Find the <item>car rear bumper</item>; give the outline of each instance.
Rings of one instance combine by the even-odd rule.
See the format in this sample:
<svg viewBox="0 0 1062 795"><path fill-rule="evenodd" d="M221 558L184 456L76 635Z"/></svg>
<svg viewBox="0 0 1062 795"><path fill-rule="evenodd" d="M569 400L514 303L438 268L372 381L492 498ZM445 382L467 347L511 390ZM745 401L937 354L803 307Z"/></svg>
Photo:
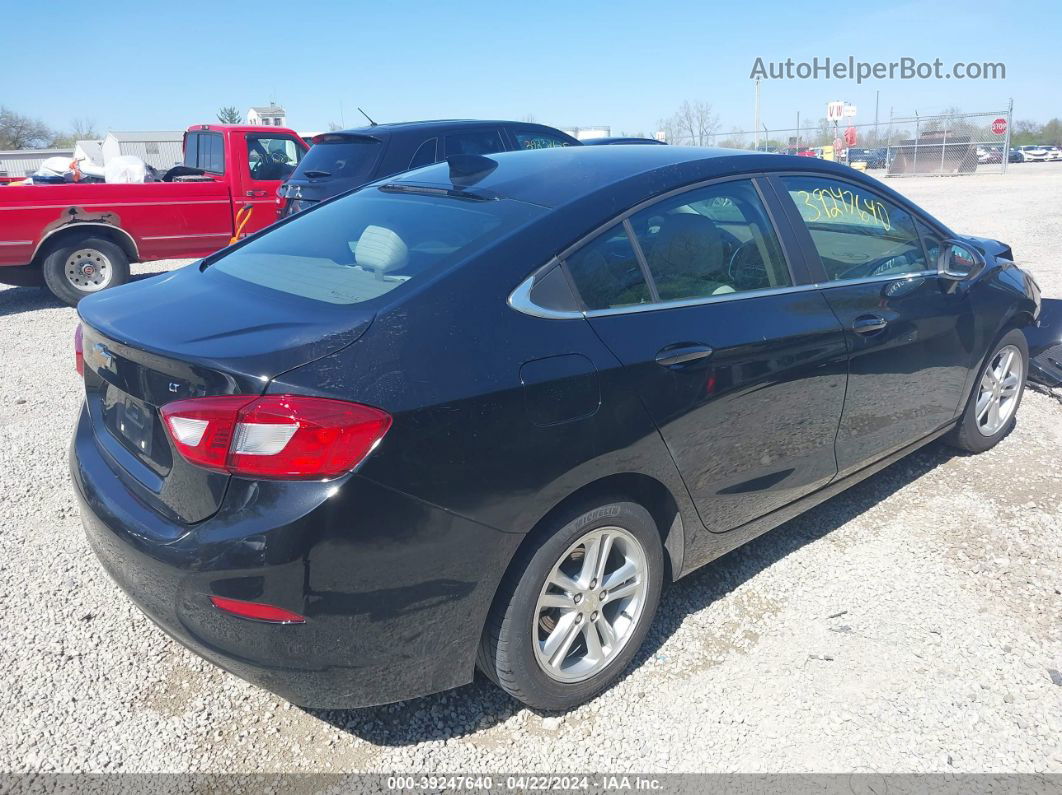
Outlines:
<svg viewBox="0 0 1062 795"><path fill-rule="evenodd" d="M521 536L497 531L352 475L327 483L250 482L232 479L219 513L193 527L172 523L139 501L120 484L83 411L71 447L70 462L88 540L107 572L151 619L174 638L209 661L296 704L309 707L346 708L392 702L458 686L471 680L480 632L497 584ZM240 618L214 608L210 595L268 603L306 616L304 624L270 624Z"/></svg>

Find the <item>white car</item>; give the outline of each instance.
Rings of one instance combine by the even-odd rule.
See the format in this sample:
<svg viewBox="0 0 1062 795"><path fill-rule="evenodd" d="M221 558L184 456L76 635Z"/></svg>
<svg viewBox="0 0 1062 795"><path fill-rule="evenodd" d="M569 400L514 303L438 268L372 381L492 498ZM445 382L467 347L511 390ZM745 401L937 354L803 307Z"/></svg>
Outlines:
<svg viewBox="0 0 1062 795"><path fill-rule="evenodd" d="M1046 148L1048 152L1048 160L1053 161L1057 161L1062 160L1062 147L1054 146L1048 146L1044 148Z"/></svg>
<svg viewBox="0 0 1062 795"><path fill-rule="evenodd" d="M1047 147L1040 145L1026 145L1019 147L1024 162L1043 162L1052 159L1049 151Z"/></svg>

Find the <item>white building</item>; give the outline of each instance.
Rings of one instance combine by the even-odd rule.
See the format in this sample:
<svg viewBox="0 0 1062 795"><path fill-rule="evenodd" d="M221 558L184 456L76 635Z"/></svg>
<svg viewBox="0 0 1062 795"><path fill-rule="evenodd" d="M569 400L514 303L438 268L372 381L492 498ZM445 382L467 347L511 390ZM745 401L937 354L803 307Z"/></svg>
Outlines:
<svg viewBox="0 0 1062 795"><path fill-rule="evenodd" d="M611 135L611 127L606 125L597 125L593 126L563 127L562 131L579 140L588 140L597 138L608 137Z"/></svg>
<svg viewBox="0 0 1062 795"><path fill-rule="evenodd" d="M248 125L278 126L281 127L287 126L286 117L286 112L284 108L275 104L271 104L268 106L258 106L249 108L246 115Z"/></svg>
<svg viewBox="0 0 1062 795"><path fill-rule="evenodd" d="M37 171L46 159L53 157L72 157L74 151L70 149L27 149L23 150L16 150L0 151L0 177L23 177L31 175Z"/></svg>
<svg viewBox="0 0 1062 795"><path fill-rule="evenodd" d="M183 131L112 131L107 134L100 147L103 159L101 165L105 165L113 158L120 155L130 155L137 156L153 167L164 171L183 161Z"/></svg>

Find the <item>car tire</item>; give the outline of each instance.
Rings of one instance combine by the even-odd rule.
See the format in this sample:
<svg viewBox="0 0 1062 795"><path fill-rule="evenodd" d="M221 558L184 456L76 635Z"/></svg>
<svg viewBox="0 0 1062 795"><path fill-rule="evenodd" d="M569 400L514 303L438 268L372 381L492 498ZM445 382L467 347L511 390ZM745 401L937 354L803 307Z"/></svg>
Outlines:
<svg viewBox="0 0 1062 795"><path fill-rule="evenodd" d="M974 453L984 452L999 443L1014 427L1017 411L1024 393L1029 355L1027 342L1021 330L1014 328L1003 335L992 348L980 370L960 421L947 440L957 448ZM996 420L992 420L992 411L997 411Z"/></svg>
<svg viewBox="0 0 1062 795"><path fill-rule="evenodd" d="M58 299L71 306L75 306L83 297L127 282L130 274L129 261L124 251L111 241L97 237L87 237L72 243L61 245L44 258L42 268L45 284Z"/></svg>
<svg viewBox="0 0 1062 795"><path fill-rule="evenodd" d="M532 708L543 710L568 710L592 698L616 682L642 644L657 610L665 571L660 534L652 517L642 505L620 499L583 505L552 519L517 556L496 597L483 633L477 666L506 692ZM590 551L606 549L604 562L595 556L596 566L588 566ZM601 593L609 579L621 597ZM567 591L552 583L559 579L573 588ZM590 569L603 574L597 583ZM558 664L551 665L551 653Z"/></svg>

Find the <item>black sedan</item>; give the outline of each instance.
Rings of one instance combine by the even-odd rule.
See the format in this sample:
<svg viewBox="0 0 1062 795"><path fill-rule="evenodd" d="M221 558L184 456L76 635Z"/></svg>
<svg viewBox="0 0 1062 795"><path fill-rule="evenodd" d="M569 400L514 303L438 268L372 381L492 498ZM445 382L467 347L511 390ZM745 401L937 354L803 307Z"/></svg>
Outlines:
<svg viewBox="0 0 1062 795"><path fill-rule="evenodd" d="M71 469L88 538L107 571L160 627L207 659L300 705L347 707L399 700L468 683L477 667L513 696L537 708L564 709L593 697L617 678L642 644L664 586L942 436L967 451L988 450L1013 428L1029 364L1023 329L1039 314L1039 291L1002 243L957 234L877 181L839 164L805 158L664 146L605 146L456 157L331 200L183 269L84 299L78 349L86 396L71 448Z"/></svg>

